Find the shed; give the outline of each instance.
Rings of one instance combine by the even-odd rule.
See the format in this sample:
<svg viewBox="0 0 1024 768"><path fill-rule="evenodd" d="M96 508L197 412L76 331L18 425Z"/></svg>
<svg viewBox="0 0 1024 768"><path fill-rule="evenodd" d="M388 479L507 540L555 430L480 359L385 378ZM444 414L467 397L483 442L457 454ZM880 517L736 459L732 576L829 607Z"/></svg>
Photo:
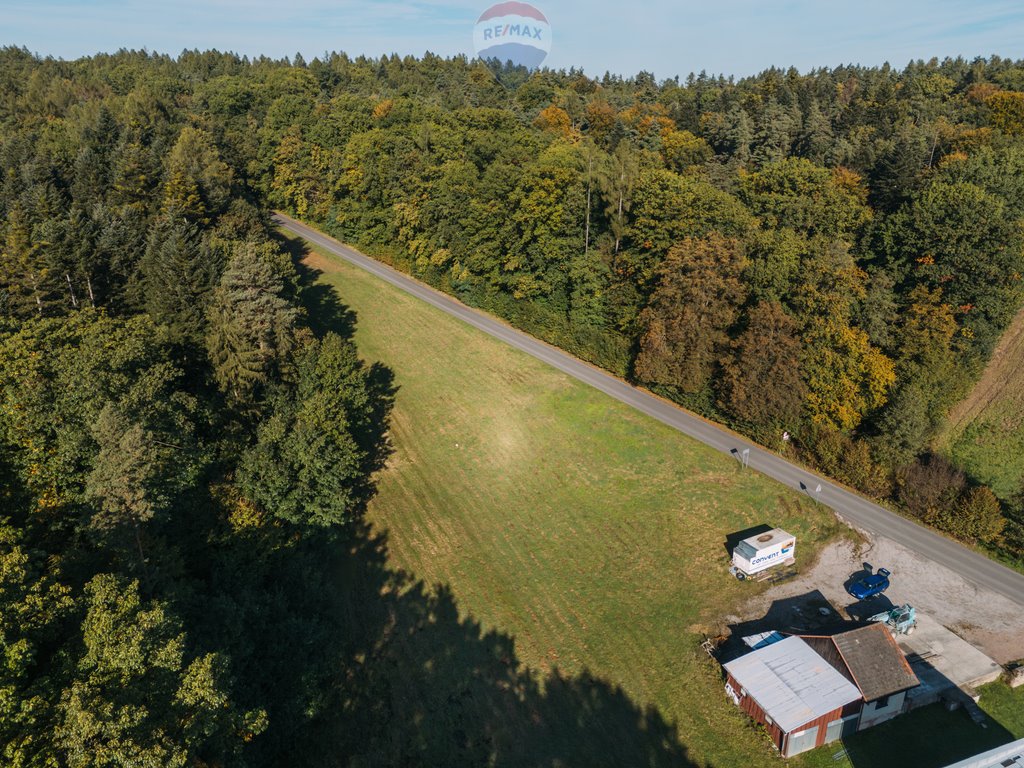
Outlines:
<svg viewBox="0 0 1024 768"><path fill-rule="evenodd" d="M865 702L858 725L858 731L891 719L903 711L907 691L919 685L919 681L892 635L883 624L876 623L826 637L804 636L804 640L821 656L858 687Z"/></svg>
<svg viewBox="0 0 1024 768"><path fill-rule="evenodd" d="M847 735L849 723L855 723L860 711L862 700L861 693L855 685L812 649L801 637L789 637L783 640L763 647L724 665L726 673L726 691L736 704L755 720L764 725L783 756L790 757Z"/></svg>

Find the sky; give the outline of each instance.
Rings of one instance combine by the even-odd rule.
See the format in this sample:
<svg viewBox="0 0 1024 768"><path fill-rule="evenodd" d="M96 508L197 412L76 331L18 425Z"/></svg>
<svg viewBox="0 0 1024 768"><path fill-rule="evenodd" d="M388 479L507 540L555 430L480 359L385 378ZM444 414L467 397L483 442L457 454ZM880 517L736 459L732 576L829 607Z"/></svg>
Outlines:
<svg viewBox="0 0 1024 768"><path fill-rule="evenodd" d="M874 66L887 62L900 69L914 59L999 55L1005 58L1024 58L1024 2L1000 0L866 0L857 1L807 0L533 0L552 25L552 49L545 64L555 68L579 67L592 76L653 72L659 80L701 71L744 77L772 66L806 70L852 63ZM180 2L145 0L0 0L0 45L24 46L38 54L66 58L130 48L177 54L187 48L228 50L247 55L292 56L299 52L308 60L330 50L352 54L473 54L473 24L491 2L472 0L387 0L356 2L352 0L189 0Z"/></svg>

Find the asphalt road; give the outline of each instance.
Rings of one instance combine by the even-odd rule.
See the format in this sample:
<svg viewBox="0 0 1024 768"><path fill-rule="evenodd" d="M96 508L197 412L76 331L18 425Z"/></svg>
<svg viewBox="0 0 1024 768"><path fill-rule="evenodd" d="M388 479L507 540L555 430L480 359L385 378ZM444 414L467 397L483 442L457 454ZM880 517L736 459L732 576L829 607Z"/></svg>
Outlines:
<svg viewBox="0 0 1024 768"><path fill-rule="evenodd" d="M831 508L849 523L870 533L887 537L930 559L956 571L970 582L1003 595L1024 606L1024 576L966 548L914 522L899 516L853 492L790 462L719 425L699 417L505 324L401 273L285 215L275 214L275 221L312 243L451 315L713 448L742 461L744 451L749 450L748 466L792 488L805 493L812 499Z"/></svg>

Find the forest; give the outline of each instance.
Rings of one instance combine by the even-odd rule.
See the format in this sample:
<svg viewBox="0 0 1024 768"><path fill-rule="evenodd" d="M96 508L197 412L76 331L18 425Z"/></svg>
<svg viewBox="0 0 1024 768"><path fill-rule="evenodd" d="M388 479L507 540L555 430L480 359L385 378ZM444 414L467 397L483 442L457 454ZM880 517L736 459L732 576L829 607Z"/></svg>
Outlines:
<svg viewBox="0 0 1024 768"><path fill-rule="evenodd" d="M742 81L703 73L682 80L525 70L457 58L249 58L213 51L166 55L129 51L64 62L11 47L0 50L0 761L10 766L213 766L441 764L436 730L463 746L462 762L545 763L565 756L525 754L502 744L484 712L427 727L392 695L396 670L429 680L434 670L461 658L460 674L493 711L579 711L581 741L633 727L637 762L678 765L686 756L666 725L593 679L543 691L507 664L509 641L457 617L450 595L433 593L384 565L383 548L360 517L388 453L387 422L394 391L388 369L363 363L350 337L323 330L308 273L269 225L268 210L284 210L514 325L777 449L960 539L1019 563L1024 557L1024 492L1000 498L931 447L947 413L976 380L1024 298L1024 63L996 58L915 62L903 69L848 66L802 73L774 68ZM446 653L418 660L415 637L425 630Z"/></svg>

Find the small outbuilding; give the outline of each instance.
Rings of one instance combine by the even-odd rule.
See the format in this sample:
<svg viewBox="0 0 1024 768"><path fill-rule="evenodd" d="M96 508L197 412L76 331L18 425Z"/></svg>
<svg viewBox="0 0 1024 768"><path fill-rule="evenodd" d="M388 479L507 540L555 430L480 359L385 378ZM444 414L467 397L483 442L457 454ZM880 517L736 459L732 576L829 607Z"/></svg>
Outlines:
<svg viewBox="0 0 1024 768"><path fill-rule="evenodd" d="M903 712L908 691L918 686L920 682L890 632L883 624L875 623L866 626L825 637L803 636L808 645L837 670L858 687L865 702L858 721L857 730L862 730L886 721Z"/></svg>
<svg viewBox="0 0 1024 768"><path fill-rule="evenodd" d="M1011 743L957 762L945 768L1024 768L1024 738Z"/></svg>
<svg viewBox="0 0 1024 768"><path fill-rule="evenodd" d="M726 692L739 707L757 722L763 724L783 756L791 757L843 737L856 730L862 704L862 693L850 680L824 659L802 638L793 636L767 645L725 664Z"/></svg>

